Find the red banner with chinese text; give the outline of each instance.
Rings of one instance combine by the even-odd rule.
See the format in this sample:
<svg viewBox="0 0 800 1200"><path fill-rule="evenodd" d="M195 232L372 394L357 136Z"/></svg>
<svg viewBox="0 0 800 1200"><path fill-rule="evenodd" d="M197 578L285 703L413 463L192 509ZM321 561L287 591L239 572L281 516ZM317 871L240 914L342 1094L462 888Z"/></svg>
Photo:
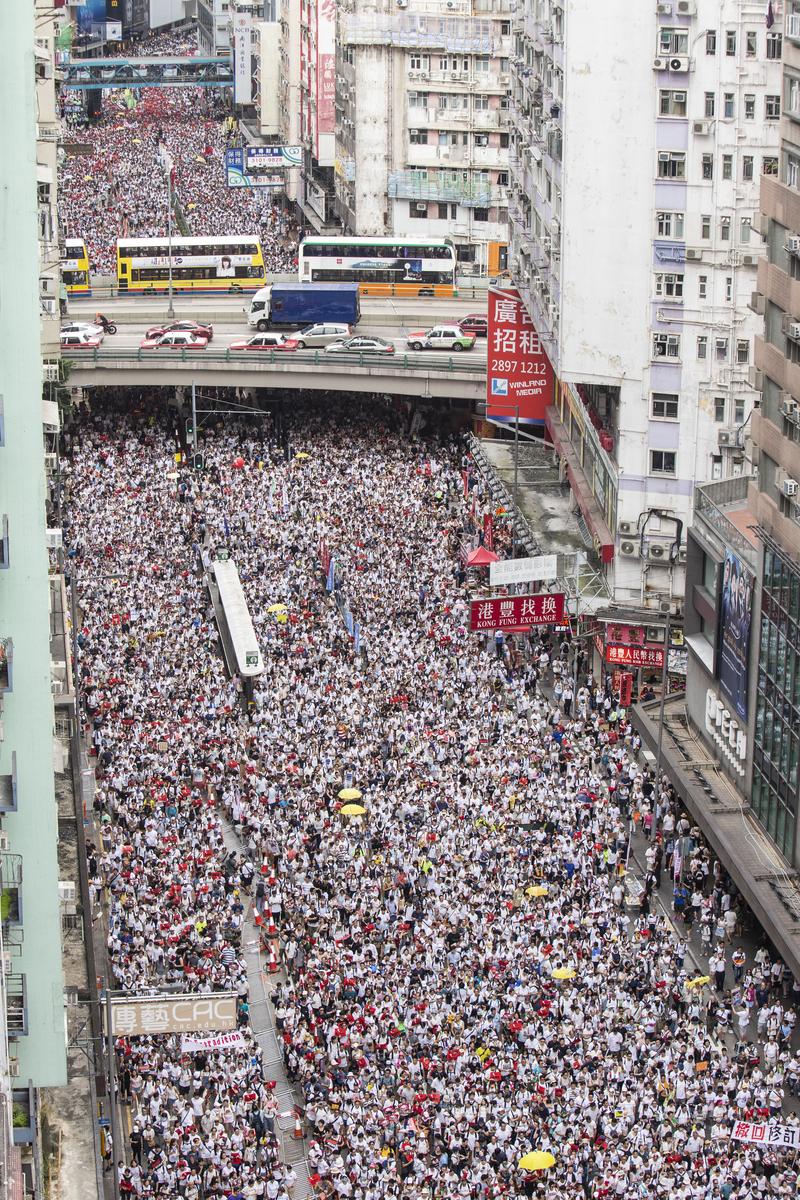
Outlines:
<svg viewBox="0 0 800 1200"><path fill-rule="evenodd" d="M524 629L534 625L559 624L563 621L565 598L563 593L540 593L533 595L489 598L471 601L471 631Z"/></svg>
<svg viewBox="0 0 800 1200"><path fill-rule="evenodd" d="M487 395L487 416L496 419L514 421L518 415L520 421L543 423L546 408L553 402L555 376L552 365L542 345L540 337L517 290L513 288L490 288L488 300Z"/></svg>

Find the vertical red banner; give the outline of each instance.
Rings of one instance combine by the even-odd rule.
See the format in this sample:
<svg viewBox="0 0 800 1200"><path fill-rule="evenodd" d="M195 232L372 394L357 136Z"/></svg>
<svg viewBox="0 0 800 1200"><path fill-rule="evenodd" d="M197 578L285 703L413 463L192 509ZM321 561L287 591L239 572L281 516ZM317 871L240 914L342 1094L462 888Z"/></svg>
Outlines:
<svg viewBox="0 0 800 1200"><path fill-rule="evenodd" d="M484 514L484 547L488 550L493 551L493 518L491 513L488 512Z"/></svg>
<svg viewBox="0 0 800 1200"><path fill-rule="evenodd" d="M514 421L518 413L520 422L544 423L545 410L553 401L555 375L551 362L542 345L540 337L517 290L513 288L490 288L488 302L487 416L500 420Z"/></svg>

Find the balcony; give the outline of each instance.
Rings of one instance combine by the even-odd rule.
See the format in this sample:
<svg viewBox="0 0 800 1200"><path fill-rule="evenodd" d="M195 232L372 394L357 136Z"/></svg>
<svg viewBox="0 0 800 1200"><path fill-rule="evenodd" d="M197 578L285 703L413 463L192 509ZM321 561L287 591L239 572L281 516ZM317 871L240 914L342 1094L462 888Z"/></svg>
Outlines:
<svg viewBox="0 0 800 1200"><path fill-rule="evenodd" d="M6 1016L8 1037L12 1039L27 1036L29 1031L28 1026L27 991L26 975L21 974L6 974L5 979L6 1007Z"/></svg>
<svg viewBox="0 0 800 1200"><path fill-rule="evenodd" d="M724 556L725 547L729 547L755 572L757 568L758 543L750 527L756 524L756 518L748 507L748 494L750 485L757 477L739 476L733 478L709 482L695 487L694 510L694 524L703 526L703 531L717 551Z"/></svg>
<svg viewBox="0 0 800 1200"><path fill-rule="evenodd" d="M14 1145L26 1145L33 1144L36 1124L34 1091L32 1087L13 1088L12 1095L12 1115L13 1141Z"/></svg>

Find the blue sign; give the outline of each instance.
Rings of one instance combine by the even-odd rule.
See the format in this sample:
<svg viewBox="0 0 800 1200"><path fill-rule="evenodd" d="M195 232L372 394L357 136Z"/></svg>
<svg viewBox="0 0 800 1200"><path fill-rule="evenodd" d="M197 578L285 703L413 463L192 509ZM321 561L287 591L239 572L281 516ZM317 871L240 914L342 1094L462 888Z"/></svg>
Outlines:
<svg viewBox="0 0 800 1200"><path fill-rule="evenodd" d="M225 152L225 168L228 187L244 187L248 188L285 186L285 176L282 172L287 168L300 166L302 162L302 146L248 146L230 149Z"/></svg>

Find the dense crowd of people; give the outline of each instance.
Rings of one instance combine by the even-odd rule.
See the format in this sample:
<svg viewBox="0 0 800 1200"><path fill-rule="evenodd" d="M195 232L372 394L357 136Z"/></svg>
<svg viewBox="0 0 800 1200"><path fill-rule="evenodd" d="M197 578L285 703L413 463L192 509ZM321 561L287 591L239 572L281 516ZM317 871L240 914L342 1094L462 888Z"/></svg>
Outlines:
<svg viewBox="0 0 800 1200"><path fill-rule="evenodd" d="M797 1126L790 1104L800 1070L791 1040L797 986L766 947L751 960L740 948L741 904L667 783L637 766L637 739L607 680L569 672L569 636L546 628L538 640L488 638L470 633L468 604L476 578L463 567L463 548L476 542L488 493L456 437L410 435L406 413L353 397L324 396L245 427L226 417L207 429L204 473L174 472L174 425L147 401L101 404L66 435L64 473L71 501L66 537L80 601L79 661L86 733L97 757L100 837L88 864L98 892L109 899L108 948L117 986L134 994L162 983L237 990L247 1048L182 1056L177 1039L162 1035L119 1040L120 1080L133 1108L135 1138L124 1188L143 1197L291 1197L294 1173L281 1166L273 1102L247 1022L247 982L238 934L251 903L279 924L286 975L272 997L287 1070L304 1097L311 1183L330 1200L475 1200L506 1195L704 1200L795 1195L798 1177L793 1155L732 1140L734 1122L779 1119ZM203 575L208 560L225 550L238 566L266 665L249 700L225 672ZM712 976L699 984L682 928L694 920L711 930ZM646 875L633 905L624 872L633 827L647 834ZM363 632L358 654L319 561L320 542L333 553L335 581ZM678 937L654 899L663 877L674 877ZM552 1169L526 1173L518 1163L528 1151L552 1153ZM365 815L342 816L340 790L358 789Z"/></svg>
<svg viewBox="0 0 800 1200"><path fill-rule="evenodd" d="M155 237L167 234L167 184L158 151L167 150L175 166L175 195L191 236L218 236L258 235L261 239L268 272L289 273L296 269L298 230L270 189L228 188L223 157L235 133L219 92L213 88L165 87L130 92L122 90L103 92L101 116L87 123L81 109L66 110L64 118L67 152L59 173L59 211L66 236L86 239L92 271L106 275L116 272L115 243L119 237ZM131 48L137 56L197 54L196 33L152 34ZM180 233L173 221L173 233Z"/></svg>

